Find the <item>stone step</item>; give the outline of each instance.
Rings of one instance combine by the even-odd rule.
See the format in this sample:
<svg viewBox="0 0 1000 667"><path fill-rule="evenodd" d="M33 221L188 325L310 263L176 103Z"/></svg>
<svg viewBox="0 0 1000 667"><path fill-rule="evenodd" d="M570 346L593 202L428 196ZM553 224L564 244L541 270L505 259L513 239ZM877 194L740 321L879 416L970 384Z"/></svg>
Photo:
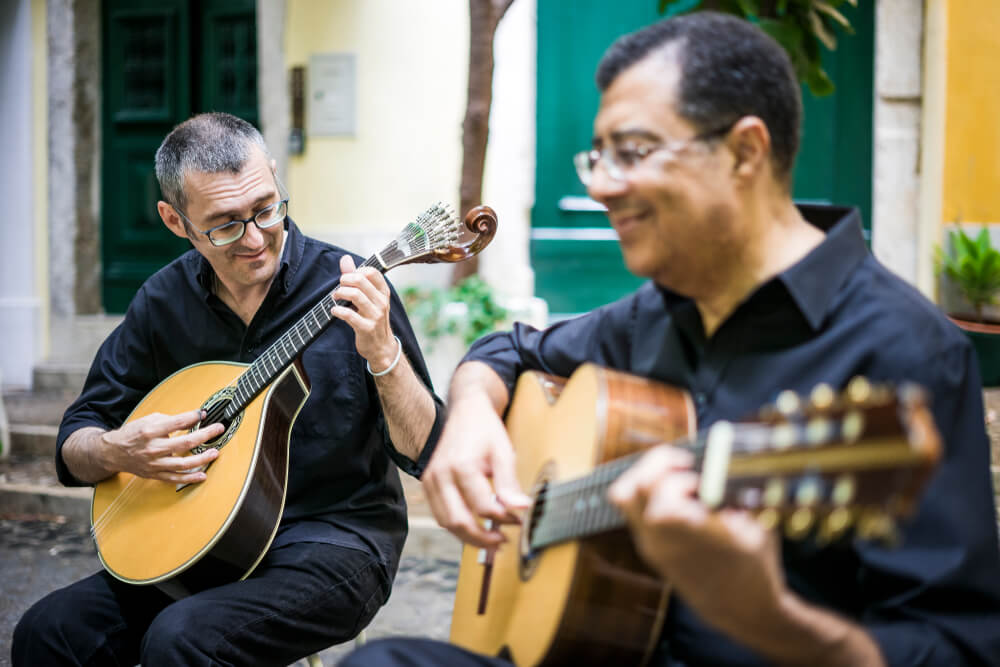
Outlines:
<svg viewBox="0 0 1000 667"><path fill-rule="evenodd" d="M90 522L90 500L93 491L89 488L68 488L26 483L0 482L0 513L11 515L38 515L61 516L76 522Z"/></svg>
<svg viewBox="0 0 1000 667"><path fill-rule="evenodd" d="M11 423L10 428L10 455L20 456L51 457L55 454L58 426L46 425L20 424Z"/></svg>
<svg viewBox="0 0 1000 667"><path fill-rule="evenodd" d="M33 374L33 390L37 392L63 392L75 394L79 394L83 387L86 376L89 369L89 362L63 361L49 361L42 362L35 366Z"/></svg>
<svg viewBox="0 0 1000 667"><path fill-rule="evenodd" d="M55 426L59 424L66 409L77 396L76 392L60 391L20 391L16 392L5 392L2 398L9 423L44 425L50 425Z"/></svg>
<svg viewBox="0 0 1000 667"><path fill-rule="evenodd" d="M88 365L92 362L98 348L112 331L124 318L119 315L77 315L67 318L54 318L50 326L51 338L50 345L51 353L50 357L53 361L77 363Z"/></svg>

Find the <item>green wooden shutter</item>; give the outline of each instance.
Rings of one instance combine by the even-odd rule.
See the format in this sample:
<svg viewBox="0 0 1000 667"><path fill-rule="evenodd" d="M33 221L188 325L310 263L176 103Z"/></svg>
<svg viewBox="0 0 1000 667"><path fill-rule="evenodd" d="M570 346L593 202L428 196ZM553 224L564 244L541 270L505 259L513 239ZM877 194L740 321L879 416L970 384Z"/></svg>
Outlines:
<svg viewBox="0 0 1000 667"><path fill-rule="evenodd" d="M102 224L103 302L106 312L123 313L143 280L189 248L189 242L170 233L159 218L155 204L161 198L152 163L157 148L168 131L191 115L203 111L227 111L258 125L255 10L253 0L210 0L196 4L188 0L106 0L102 6L104 35L103 50L104 94L102 192Z"/></svg>
<svg viewBox="0 0 1000 667"><path fill-rule="evenodd" d="M160 198L153 167L155 151L165 134L190 111L188 7L185 0L160 0L141 2L133 0L107 0L104 4L104 96L102 206L103 303L107 312L123 312L142 281L190 245L166 230L156 211L156 202Z"/></svg>

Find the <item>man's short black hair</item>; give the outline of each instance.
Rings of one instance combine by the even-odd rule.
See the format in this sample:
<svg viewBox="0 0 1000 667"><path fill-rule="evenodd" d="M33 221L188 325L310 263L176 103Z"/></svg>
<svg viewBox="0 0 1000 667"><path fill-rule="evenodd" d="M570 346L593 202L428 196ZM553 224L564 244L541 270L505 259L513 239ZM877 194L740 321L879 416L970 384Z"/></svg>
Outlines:
<svg viewBox="0 0 1000 667"><path fill-rule="evenodd" d="M780 45L756 26L734 16L706 11L663 20L616 40L601 58L596 75L597 84L602 93L626 69L650 56L668 51L674 53L680 72L675 111L701 132L709 132L730 125L743 116L757 116L764 122L771 136L772 160L777 177L790 184L791 173L798 147L802 112L800 88L789 58Z"/></svg>

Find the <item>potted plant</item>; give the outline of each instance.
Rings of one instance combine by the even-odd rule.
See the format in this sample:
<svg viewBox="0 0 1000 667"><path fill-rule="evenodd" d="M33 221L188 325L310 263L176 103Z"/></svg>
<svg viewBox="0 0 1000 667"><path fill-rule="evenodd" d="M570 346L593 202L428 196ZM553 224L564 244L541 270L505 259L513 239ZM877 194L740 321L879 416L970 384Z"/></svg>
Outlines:
<svg viewBox="0 0 1000 667"><path fill-rule="evenodd" d="M1000 252L992 246L988 229L984 228L974 239L959 228L948 233L948 251L937 246L935 262L937 273L955 287L961 298L960 303L950 303L946 308L950 319L968 335L976 350L984 387L1000 385L1000 319L992 306L997 305L997 297L1000 292Z"/></svg>

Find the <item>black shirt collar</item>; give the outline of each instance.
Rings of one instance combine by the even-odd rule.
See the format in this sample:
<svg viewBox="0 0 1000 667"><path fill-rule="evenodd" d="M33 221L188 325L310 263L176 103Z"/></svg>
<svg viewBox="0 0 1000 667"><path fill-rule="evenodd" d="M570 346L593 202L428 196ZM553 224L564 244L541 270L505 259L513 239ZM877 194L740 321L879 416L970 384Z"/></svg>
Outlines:
<svg viewBox="0 0 1000 667"><path fill-rule="evenodd" d="M838 290L868 253L861 229L860 211L855 208L809 204L797 204L800 212L807 221L826 233L825 239L797 263L757 289L756 294L777 280L783 285L800 311L814 330L821 325ZM658 286L666 307L677 315L676 308L691 300L666 288Z"/></svg>
<svg viewBox="0 0 1000 667"><path fill-rule="evenodd" d="M826 233L826 238L801 260L781 273L777 278L782 282L794 301L813 329L818 329L826 316L839 289L869 252L862 235L860 211L855 208L799 204L799 209L805 219Z"/></svg>

